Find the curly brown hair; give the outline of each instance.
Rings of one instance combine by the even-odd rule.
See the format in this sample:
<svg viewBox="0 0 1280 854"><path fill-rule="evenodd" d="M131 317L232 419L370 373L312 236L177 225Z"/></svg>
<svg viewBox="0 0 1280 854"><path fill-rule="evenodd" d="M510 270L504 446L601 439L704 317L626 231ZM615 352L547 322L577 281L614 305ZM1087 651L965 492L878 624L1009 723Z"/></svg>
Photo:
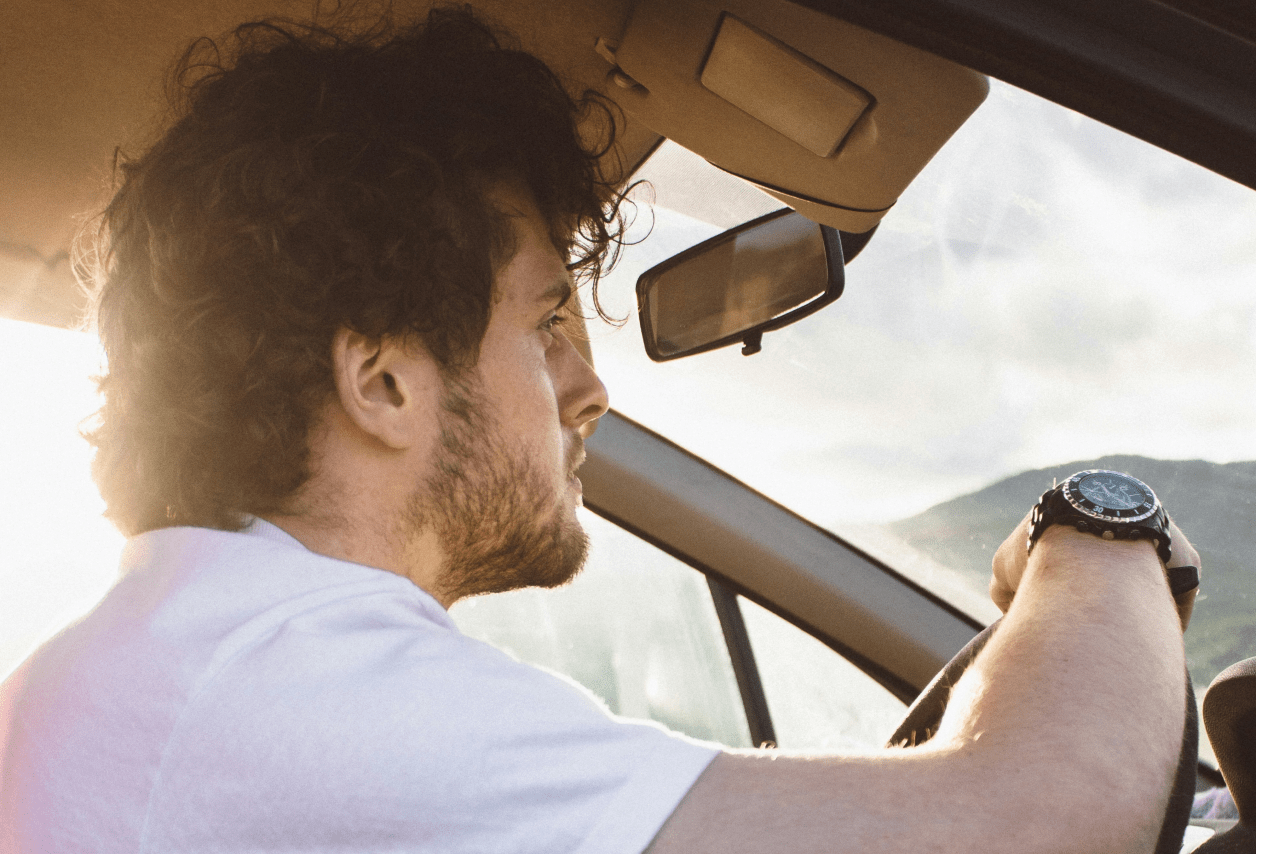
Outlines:
<svg viewBox="0 0 1280 854"><path fill-rule="evenodd" d="M615 258L622 232L616 176L606 174L616 126L608 101L590 92L575 99L546 65L479 21L468 9L448 8L405 30L385 24L358 32L280 21L245 23L220 41L197 41L178 64L175 76L179 118L149 151L117 163L118 188L97 229L97 325L109 365L99 384L106 400L86 438L97 448L92 469L111 521L127 535L179 524L238 530L248 514L280 513L309 477L308 438L333 387L330 346L343 326L370 337L401 336L416 340L449 372L473 365L489 318L494 270L512 252L510 224L489 198L495 181L521 181L531 190L571 270L594 286Z"/></svg>

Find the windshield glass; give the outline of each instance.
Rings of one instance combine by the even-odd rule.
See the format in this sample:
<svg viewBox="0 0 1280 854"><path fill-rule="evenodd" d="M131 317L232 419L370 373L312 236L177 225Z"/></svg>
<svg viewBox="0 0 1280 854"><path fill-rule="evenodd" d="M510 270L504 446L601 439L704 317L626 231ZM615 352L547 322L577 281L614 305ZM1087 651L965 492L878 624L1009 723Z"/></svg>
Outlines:
<svg viewBox="0 0 1280 854"><path fill-rule="evenodd" d="M1252 190L1044 100L993 80L989 98L903 194L865 250L846 269L846 292L836 303L791 327L765 335L761 353L743 358L739 346L658 365L645 359L637 323L592 329L597 366L609 387L613 406L807 517L882 558L986 621L998 614L985 597L992 551L1051 482L1086 467L1119 467L1147 480L1201 551L1207 574L1188 642L1197 683L1203 687L1220 668L1254 653L1254 195ZM633 315L637 275L671 254L782 204L668 142L642 167L634 233L653 232L629 251L604 287L605 309Z"/></svg>

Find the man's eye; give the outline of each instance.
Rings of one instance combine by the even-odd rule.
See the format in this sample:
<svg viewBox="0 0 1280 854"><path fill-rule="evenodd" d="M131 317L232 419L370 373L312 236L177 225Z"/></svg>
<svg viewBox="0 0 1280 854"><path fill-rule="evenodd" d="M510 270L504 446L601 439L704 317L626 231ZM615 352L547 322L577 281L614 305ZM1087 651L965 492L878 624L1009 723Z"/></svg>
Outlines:
<svg viewBox="0 0 1280 854"><path fill-rule="evenodd" d="M566 319L564 316L557 314L552 315L539 326L546 331L551 332L557 327L563 324Z"/></svg>

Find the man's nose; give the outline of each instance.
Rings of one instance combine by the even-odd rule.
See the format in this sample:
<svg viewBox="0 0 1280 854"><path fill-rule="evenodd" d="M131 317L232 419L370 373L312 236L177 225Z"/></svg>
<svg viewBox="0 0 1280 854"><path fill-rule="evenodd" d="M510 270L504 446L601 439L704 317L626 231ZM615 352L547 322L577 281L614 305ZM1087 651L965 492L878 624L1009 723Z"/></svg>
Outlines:
<svg viewBox="0 0 1280 854"><path fill-rule="evenodd" d="M585 429L607 412L609 406L607 390L592 366L580 351L562 332L558 331L557 335L561 338L560 345L556 348L557 374L557 397L562 423L585 436Z"/></svg>

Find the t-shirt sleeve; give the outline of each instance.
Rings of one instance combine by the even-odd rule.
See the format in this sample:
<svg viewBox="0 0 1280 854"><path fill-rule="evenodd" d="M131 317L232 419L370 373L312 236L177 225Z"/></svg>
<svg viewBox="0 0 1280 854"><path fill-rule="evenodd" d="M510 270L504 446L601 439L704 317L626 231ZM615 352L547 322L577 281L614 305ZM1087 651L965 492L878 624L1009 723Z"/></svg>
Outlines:
<svg viewBox="0 0 1280 854"><path fill-rule="evenodd" d="M716 754L718 747L676 735L654 724L617 719L580 687L556 675L515 661L501 652L445 626L407 626L393 615L365 612L358 626L334 626L332 617L293 620L212 674L181 718L170 740L149 811L143 850L223 851L242 850L505 852L578 852L636 854L643 850Z"/></svg>

